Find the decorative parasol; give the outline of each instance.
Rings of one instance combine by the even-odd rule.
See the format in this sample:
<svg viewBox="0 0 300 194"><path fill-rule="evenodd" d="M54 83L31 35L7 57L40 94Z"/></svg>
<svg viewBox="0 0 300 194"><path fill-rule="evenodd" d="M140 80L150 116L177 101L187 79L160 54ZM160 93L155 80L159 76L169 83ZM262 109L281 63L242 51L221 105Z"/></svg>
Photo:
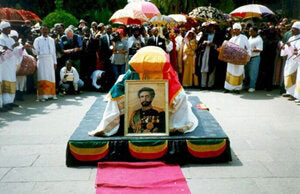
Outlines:
<svg viewBox="0 0 300 194"><path fill-rule="evenodd" d="M144 13L147 18L151 18L155 16L161 15L159 10L158 9L154 4L150 2L140 1L135 1L128 4L123 8L126 9L131 9L138 10Z"/></svg>
<svg viewBox="0 0 300 194"><path fill-rule="evenodd" d="M134 24L140 25L147 21L148 19L141 11L130 9L121 9L117 11L116 11L109 20L110 21L114 23L127 25Z"/></svg>
<svg viewBox="0 0 300 194"><path fill-rule="evenodd" d="M176 22L180 22L185 23L187 22L186 16L181 14L173 14L169 15L169 17L173 18Z"/></svg>
<svg viewBox="0 0 300 194"><path fill-rule="evenodd" d="M244 19L256 17L261 17L267 15L275 15L270 9L265 6L257 4L249 4L240 7L236 9L230 13L233 17L239 17Z"/></svg>
<svg viewBox="0 0 300 194"><path fill-rule="evenodd" d="M20 10L9 8L0 8L0 20L6 20L10 22L11 23L23 23L26 21L24 20L36 21L38 22L42 20L34 13L30 11L24 10Z"/></svg>
<svg viewBox="0 0 300 194"><path fill-rule="evenodd" d="M164 25L172 23L176 23L176 21L172 18L168 16L162 15L160 16L155 16L152 18L151 19L149 22L155 24L160 24Z"/></svg>
<svg viewBox="0 0 300 194"><path fill-rule="evenodd" d="M205 21L211 21L224 22L225 20L225 18L223 12L213 7L209 6L210 7L199 7L192 10L189 14L190 17L193 17L198 20Z"/></svg>

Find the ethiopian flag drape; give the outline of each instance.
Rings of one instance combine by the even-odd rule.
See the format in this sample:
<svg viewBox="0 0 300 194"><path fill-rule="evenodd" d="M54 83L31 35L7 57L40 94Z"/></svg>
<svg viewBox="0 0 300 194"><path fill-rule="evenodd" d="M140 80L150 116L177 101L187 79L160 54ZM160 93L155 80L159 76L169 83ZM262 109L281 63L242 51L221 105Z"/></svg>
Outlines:
<svg viewBox="0 0 300 194"><path fill-rule="evenodd" d="M171 66L169 56L163 49L153 46L146 46L148 47L141 48L132 58L129 62L128 70L124 76L114 84L108 95L109 96L107 105L100 123L96 129L89 132L89 135L94 136L112 136L118 132L120 125L120 116L125 113L125 80L168 80L168 97L170 114L169 121L169 131L172 132L178 131L182 133L192 132L198 124L198 120L192 111L190 102L188 103L187 97L178 79L178 77L175 71Z"/></svg>

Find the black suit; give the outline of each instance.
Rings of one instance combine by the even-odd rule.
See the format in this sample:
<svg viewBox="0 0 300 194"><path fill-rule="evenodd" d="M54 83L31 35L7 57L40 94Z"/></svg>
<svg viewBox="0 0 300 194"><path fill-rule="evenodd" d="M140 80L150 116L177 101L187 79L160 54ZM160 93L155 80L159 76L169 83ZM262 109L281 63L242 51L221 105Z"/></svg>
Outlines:
<svg viewBox="0 0 300 194"><path fill-rule="evenodd" d="M111 46L111 42L107 42L110 41L110 35L108 35L109 39L108 41L107 36L107 34L104 34L104 36L103 34L99 40L100 57L101 60L106 62L111 60L109 60L112 55L112 51L109 47ZM106 64L103 65L106 66Z"/></svg>
<svg viewBox="0 0 300 194"><path fill-rule="evenodd" d="M165 51L166 51L166 48L165 39L158 36L158 38L157 43L155 37L153 36L149 38L148 41L148 46L157 46L161 48Z"/></svg>
<svg viewBox="0 0 300 194"><path fill-rule="evenodd" d="M110 59L112 55L112 51L109 47L112 45L111 42L110 35L108 35L109 36L109 40L108 41L107 35L107 34L103 34L99 40L99 48L100 60L103 65L104 69L105 73L106 71L107 77L110 79L106 80L107 82L108 88L111 88L115 80L114 79L113 80L114 76L112 68L111 61Z"/></svg>

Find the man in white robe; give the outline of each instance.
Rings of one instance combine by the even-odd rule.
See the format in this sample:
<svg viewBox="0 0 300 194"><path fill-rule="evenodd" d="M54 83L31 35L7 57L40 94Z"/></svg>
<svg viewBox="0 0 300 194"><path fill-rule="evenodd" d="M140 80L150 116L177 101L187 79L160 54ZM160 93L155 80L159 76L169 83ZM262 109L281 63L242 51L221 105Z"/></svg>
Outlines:
<svg viewBox="0 0 300 194"><path fill-rule="evenodd" d="M26 77L25 75L19 76L17 74L16 79L16 95L15 100L18 100L23 101L23 92L27 91L26 90ZM18 67L19 69L24 55L28 55L29 54L25 51L27 50L23 50L23 53L21 57L17 57L16 64L17 68L16 69L18 72ZM13 30L12 29L9 36L15 40L17 43L19 36L19 35L17 31ZM24 46L21 43L20 44L17 48L21 48Z"/></svg>
<svg viewBox="0 0 300 194"><path fill-rule="evenodd" d="M227 65L227 70L225 83L224 87L226 92L232 91L238 93L242 88L244 69L244 65L237 65L229 63ZM235 23L233 26L233 37L228 41L239 45L241 49L246 49L249 55L251 56L250 44L249 43L248 38L244 35L240 34L242 29L242 27L240 23Z"/></svg>
<svg viewBox="0 0 300 194"><path fill-rule="evenodd" d="M50 99L48 98L58 99L56 98L55 75L55 70L57 66L57 60L56 55L55 42L52 38L48 36L49 30L46 26L42 26L40 30L42 35L40 37L36 38L33 45L38 58L37 65L37 81L38 79L37 88L37 100L40 101L44 101Z"/></svg>
<svg viewBox="0 0 300 194"><path fill-rule="evenodd" d="M22 56L22 52L23 46L22 48L18 47L19 43L14 41L9 35L11 31L11 27L9 23L3 20L0 24L0 28L2 32L0 36L0 69L1 75L0 75L2 82L2 98L2 102L0 102L0 107L3 102L3 107L2 111L8 110L12 110L13 107L17 107L19 106L13 103L15 98L16 88L16 65L18 58Z"/></svg>
<svg viewBox="0 0 300 194"><path fill-rule="evenodd" d="M297 79L299 83L300 79L300 78L296 78L299 77L299 70L297 76L297 71L299 64L297 59L298 59L297 55L300 49L300 22L295 22L292 27L292 34L293 36L289 39L287 43L281 46L281 56L287 56L287 58L284 69L284 83L286 91L286 95L283 96L288 97L289 97L289 100L295 100L299 99L300 95L300 83L296 85L296 79Z"/></svg>

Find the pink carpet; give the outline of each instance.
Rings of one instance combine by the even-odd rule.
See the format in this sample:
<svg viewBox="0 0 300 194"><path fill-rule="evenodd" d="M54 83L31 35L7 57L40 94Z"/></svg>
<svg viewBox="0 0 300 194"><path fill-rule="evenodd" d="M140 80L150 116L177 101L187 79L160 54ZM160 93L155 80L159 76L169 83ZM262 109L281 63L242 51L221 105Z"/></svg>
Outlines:
<svg viewBox="0 0 300 194"><path fill-rule="evenodd" d="M160 162L99 162L97 171L96 180L96 194L110 194L114 193L123 194L130 194L134 193L143 194L190 194L190 192L185 179L182 173L179 165L171 165Z"/></svg>

